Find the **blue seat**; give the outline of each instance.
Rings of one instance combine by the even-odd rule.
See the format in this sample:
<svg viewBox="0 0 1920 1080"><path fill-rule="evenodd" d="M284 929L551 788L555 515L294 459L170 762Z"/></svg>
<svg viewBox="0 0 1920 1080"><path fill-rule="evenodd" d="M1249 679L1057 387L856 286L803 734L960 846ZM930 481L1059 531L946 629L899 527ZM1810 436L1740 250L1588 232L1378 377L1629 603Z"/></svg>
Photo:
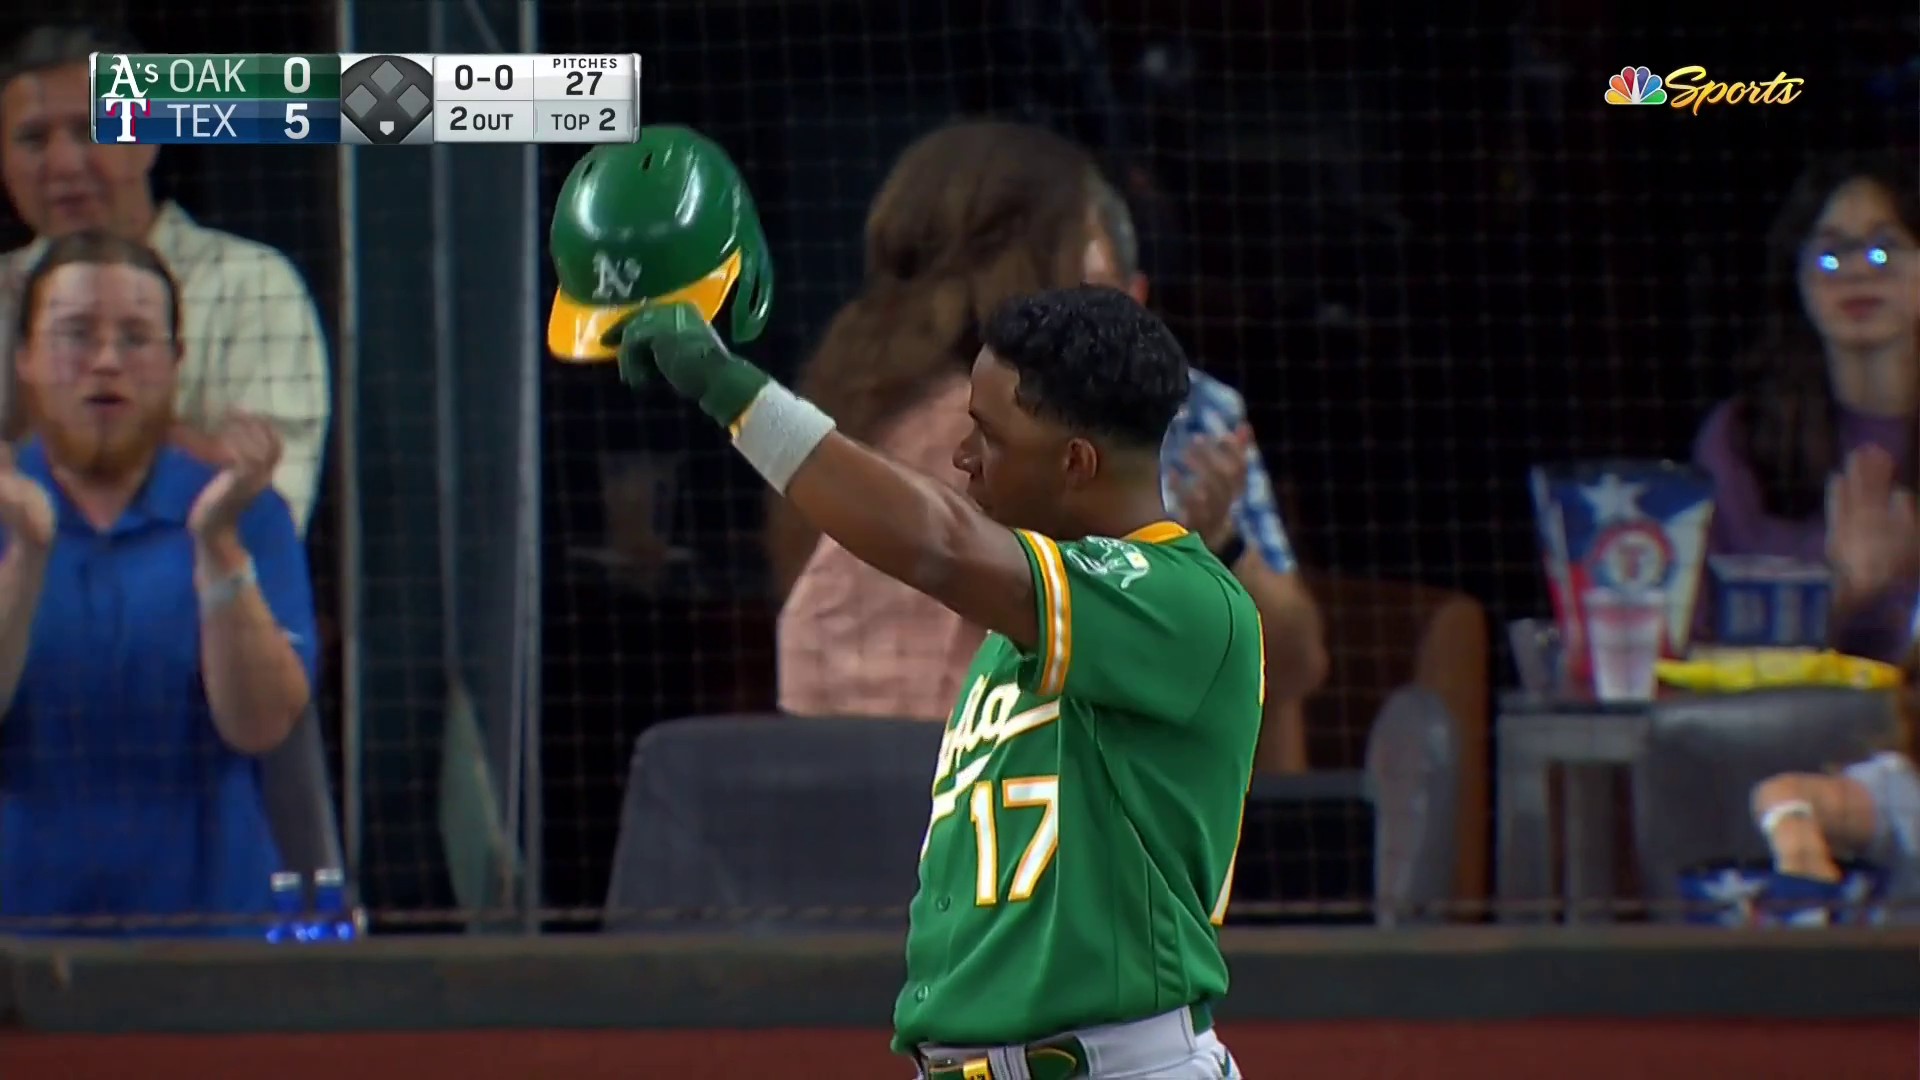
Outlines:
<svg viewBox="0 0 1920 1080"><path fill-rule="evenodd" d="M727 929L747 933L795 933L853 929L902 929L917 882L918 854L928 821L930 786L943 725L909 720L793 718L772 713L688 718L655 725L636 740L603 924L611 932Z"/></svg>

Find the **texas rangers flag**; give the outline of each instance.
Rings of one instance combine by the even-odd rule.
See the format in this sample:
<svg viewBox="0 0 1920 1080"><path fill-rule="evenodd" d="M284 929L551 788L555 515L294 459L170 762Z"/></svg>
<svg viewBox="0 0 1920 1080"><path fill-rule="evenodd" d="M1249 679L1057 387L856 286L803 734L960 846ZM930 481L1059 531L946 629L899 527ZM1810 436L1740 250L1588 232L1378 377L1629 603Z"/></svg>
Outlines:
<svg viewBox="0 0 1920 1080"><path fill-rule="evenodd" d="M1589 589L1614 589L1633 592L1662 591L1668 604L1663 650L1669 656L1683 655L1689 638L1696 599L1701 582L1708 528L1713 509L1711 481L1702 471L1670 462L1644 461L1593 461L1532 468L1530 482L1551 598L1571 669L1579 677L1588 673L1583 597Z"/></svg>

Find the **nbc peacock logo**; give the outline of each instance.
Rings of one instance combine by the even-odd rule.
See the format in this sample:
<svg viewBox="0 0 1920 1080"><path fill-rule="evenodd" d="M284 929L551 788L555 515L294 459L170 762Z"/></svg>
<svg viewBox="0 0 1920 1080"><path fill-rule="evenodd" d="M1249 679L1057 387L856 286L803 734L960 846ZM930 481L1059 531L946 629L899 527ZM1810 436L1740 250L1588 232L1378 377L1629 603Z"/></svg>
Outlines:
<svg viewBox="0 0 1920 1080"><path fill-rule="evenodd" d="M1697 64L1675 68L1663 77L1642 66L1623 67L1619 73L1611 76L1604 100L1608 105L1666 105L1677 110L1687 110L1697 115L1707 105L1785 105L1797 100L1805 88L1806 80L1781 71L1768 81L1740 81L1726 82L1709 79L1707 69Z"/></svg>
<svg viewBox="0 0 1920 1080"><path fill-rule="evenodd" d="M1661 105L1667 103L1667 94L1661 76L1652 73L1646 66L1634 67L1623 67L1619 73L1611 76L1604 100L1611 105Z"/></svg>

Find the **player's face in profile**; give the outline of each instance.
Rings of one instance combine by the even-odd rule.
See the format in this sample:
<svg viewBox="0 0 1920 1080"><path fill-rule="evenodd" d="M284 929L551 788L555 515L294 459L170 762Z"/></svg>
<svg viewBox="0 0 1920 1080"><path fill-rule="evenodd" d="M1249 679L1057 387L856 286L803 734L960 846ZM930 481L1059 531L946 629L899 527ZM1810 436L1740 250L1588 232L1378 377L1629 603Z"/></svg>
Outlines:
<svg viewBox="0 0 1920 1080"><path fill-rule="evenodd" d="M178 349L171 332L171 303L165 281L151 272L130 266L72 263L54 269L40 286L29 338L19 353L19 372L38 427L58 464L98 477L114 479L143 464L172 427Z"/></svg>
<svg viewBox="0 0 1920 1080"><path fill-rule="evenodd" d="M158 148L101 146L93 143L87 66L83 64L17 76L0 93L0 171L13 207L38 236L58 236L94 227L118 231L148 201L147 176Z"/></svg>
<svg viewBox="0 0 1920 1080"><path fill-rule="evenodd" d="M1004 525L1050 531L1050 523L1057 513L1060 494L1060 476L1064 455L1059 434L1031 415L1017 403L1018 373L982 348L972 369L969 411L974 426L955 452L952 463L967 475L967 494L990 516Z"/></svg>

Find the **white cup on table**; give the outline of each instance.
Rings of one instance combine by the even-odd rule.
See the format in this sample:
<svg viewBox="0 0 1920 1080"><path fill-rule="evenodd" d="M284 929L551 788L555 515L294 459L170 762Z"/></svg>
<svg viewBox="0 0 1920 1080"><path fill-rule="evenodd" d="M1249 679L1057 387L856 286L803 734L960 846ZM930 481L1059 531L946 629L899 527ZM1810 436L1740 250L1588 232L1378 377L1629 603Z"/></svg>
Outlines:
<svg viewBox="0 0 1920 1080"><path fill-rule="evenodd" d="M1583 597L1585 624L1595 697L1602 702L1644 702L1653 700L1657 683L1656 666L1662 652L1667 614L1666 598L1663 591L1598 588L1587 591Z"/></svg>

